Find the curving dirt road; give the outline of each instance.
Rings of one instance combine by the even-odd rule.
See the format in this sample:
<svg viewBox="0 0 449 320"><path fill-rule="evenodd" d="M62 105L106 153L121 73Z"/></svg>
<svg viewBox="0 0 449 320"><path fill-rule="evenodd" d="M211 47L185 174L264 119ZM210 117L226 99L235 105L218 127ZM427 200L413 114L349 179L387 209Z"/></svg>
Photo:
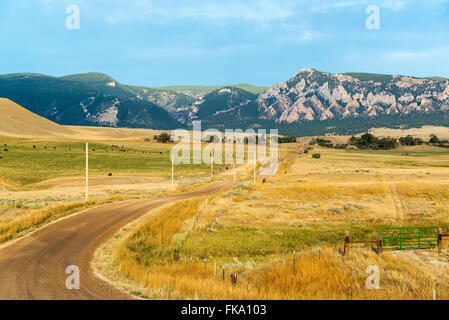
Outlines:
<svg viewBox="0 0 449 320"><path fill-rule="evenodd" d="M175 201L203 196L231 187L233 183L229 181L219 181L204 188L193 192L150 199L129 200L96 207L58 221L43 228L7 246L0 250L0 299L6 300L17 299L129 299L130 297L95 276L90 264L95 250L116 233L124 226L155 208ZM77 265L80 270L80 290L70 290L66 288L66 277L65 270L68 265Z"/></svg>

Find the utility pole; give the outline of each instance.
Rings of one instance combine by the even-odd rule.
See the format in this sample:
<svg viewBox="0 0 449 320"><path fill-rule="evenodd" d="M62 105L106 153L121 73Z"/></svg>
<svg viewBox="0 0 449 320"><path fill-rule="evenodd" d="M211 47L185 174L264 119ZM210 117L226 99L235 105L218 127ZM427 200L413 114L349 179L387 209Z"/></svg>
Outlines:
<svg viewBox="0 0 449 320"><path fill-rule="evenodd" d="M172 164L172 182L171 180L172 184L172 189L174 189L174 159L172 156L171 160Z"/></svg>
<svg viewBox="0 0 449 320"><path fill-rule="evenodd" d="M211 163L211 176L215 175L214 174L214 167L213 169L214 161L214 150L212 150Z"/></svg>
<svg viewBox="0 0 449 320"><path fill-rule="evenodd" d="M256 184L256 151L254 154L254 184Z"/></svg>
<svg viewBox="0 0 449 320"><path fill-rule="evenodd" d="M89 145L87 141L86 144L86 176L85 193L85 200L88 201L89 199L88 188L88 178L89 172L88 174L89 167L88 160L89 162L88 155L88 151Z"/></svg>

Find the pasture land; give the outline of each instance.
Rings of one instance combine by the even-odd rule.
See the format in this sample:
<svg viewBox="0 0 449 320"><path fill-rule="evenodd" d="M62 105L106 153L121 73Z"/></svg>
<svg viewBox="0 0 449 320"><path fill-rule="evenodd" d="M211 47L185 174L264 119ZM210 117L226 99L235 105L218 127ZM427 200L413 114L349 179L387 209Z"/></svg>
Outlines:
<svg viewBox="0 0 449 320"><path fill-rule="evenodd" d="M97 263L101 271L123 285L130 292L142 297L173 299L195 298L200 299L432 299L434 289L439 299L449 299L448 273L449 269L447 241L439 254L436 250L409 251L405 252L386 251L378 255L370 245L354 245L346 257L342 256L344 230L350 231L353 240L375 240L383 227L398 226L439 226L449 233L449 218L447 204L449 197L449 149L421 146L402 148L390 151L354 150L339 150L316 147L310 153L287 159L282 163L277 174L264 183L259 179L256 184L244 180L231 191L210 197L172 205L155 212L139 223L123 231L98 253ZM365 271L369 265L378 265L380 272L380 290L368 290L365 285L368 275ZM229 276L236 271L239 282L234 287ZM180 261L173 261L173 249L179 249ZM311 153L321 153L321 159L313 159ZM111 257L108 262L101 259Z"/></svg>
<svg viewBox="0 0 449 320"><path fill-rule="evenodd" d="M172 144L137 141L101 141L89 143L89 201L85 202L85 142L72 140L66 141L55 139L48 140L34 139L0 138L0 243L20 236L58 218L99 204L133 198L144 198L174 192L178 192L203 185L218 177L211 177L209 165L177 165L175 169L174 190L171 183L171 170L170 151ZM224 166L216 166L216 171L220 170Z"/></svg>
<svg viewBox="0 0 449 320"><path fill-rule="evenodd" d="M211 166L206 164L196 165L176 165L174 169L174 183L172 187L170 151L173 145L154 142L144 142L144 138L136 139L139 130L129 130L129 140L95 141L89 142L89 201L85 202L85 142L77 140L47 139L0 138L0 243L16 238L60 217L100 204L127 199L152 197L169 193L184 191L199 187L217 179L233 179L236 175L244 179L250 176L251 170L245 166L237 167L223 164L214 166L214 175L211 177ZM78 130L94 131L109 136L119 134L125 129L85 128L72 128ZM281 147L280 154L284 156L290 153L289 147Z"/></svg>
<svg viewBox="0 0 449 320"><path fill-rule="evenodd" d="M18 139L0 139L0 158L0 175L3 179L3 183L12 187L22 188L38 188L42 185L37 183L54 178L83 176L85 169L85 143L76 141L38 141ZM103 142L97 142L89 143L89 172L92 177L108 177L109 173L114 177L126 176L135 177L150 177L167 178L171 177L171 168L170 151L172 144L114 141L109 143ZM203 173L207 170L208 165L178 165L176 170L186 176Z"/></svg>

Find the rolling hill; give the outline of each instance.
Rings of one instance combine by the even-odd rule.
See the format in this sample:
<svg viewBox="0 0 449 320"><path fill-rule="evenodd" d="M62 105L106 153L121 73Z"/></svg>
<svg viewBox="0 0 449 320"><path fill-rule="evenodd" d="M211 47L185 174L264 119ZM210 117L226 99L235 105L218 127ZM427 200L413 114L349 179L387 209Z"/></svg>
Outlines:
<svg viewBox="0 0 449 320"><path fill-rule="evenodd" d="M75 136L76 132L71 130L71 129L57 124L33 113L8 99L0 98L0 136L7 137L34 137L51 138Z"/></svg>
<svg viewBox="0 0 449 320"><path fill-rule="evenodd" d="M112 141L127 140L131 141L138 140L148 137L152 137L156 134L160 134L161 130L137 129L97 127L65 126L60 125L36 114L28 110L8 99L0 98L0 137L17 138L61 139L76 140L93 140L97 141L104 140Z"/></svg>
<svg viewBox="0 0 449 320"><path fill-rule="evenodd" d="M60 78L37 74L16 74L0 76L0 97L7 98L27 107L31 111L52 121L65 125L98 126L140 128L170 129L183 126L176 120L164 108L142 98L128 88L108 76L97 73L90 73L64 77Z"/></svg>

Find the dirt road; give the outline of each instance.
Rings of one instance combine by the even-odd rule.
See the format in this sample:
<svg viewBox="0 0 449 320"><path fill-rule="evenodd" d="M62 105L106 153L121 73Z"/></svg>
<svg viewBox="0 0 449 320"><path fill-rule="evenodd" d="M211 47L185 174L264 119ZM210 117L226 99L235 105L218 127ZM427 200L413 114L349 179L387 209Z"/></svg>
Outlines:
<svg viewBox="0 0 449 320"><path fill-rule="evenodd" d="M88 210L53 223L23 238L0 250L0 299L129 299L130 297L95 276L90 264L95 250L116 233L124 226L155 208L175 201L208 195L232 186L232 182L226 181L219 181L205 188L187 193L150 199L129 200L110 204ZM68 265L78 266L80 270L80 290L69 290L66 286L66 278L70 275L64 274Z"/></svg>

